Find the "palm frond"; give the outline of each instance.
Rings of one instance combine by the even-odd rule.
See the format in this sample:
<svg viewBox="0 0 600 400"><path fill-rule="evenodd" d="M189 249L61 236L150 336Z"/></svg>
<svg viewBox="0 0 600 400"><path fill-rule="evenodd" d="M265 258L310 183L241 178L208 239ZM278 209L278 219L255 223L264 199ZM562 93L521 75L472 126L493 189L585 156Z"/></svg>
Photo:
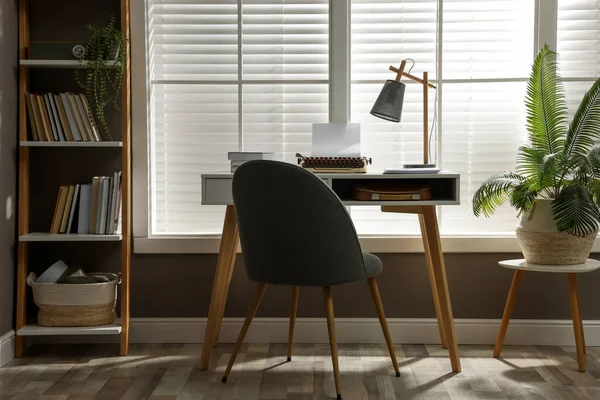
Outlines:
<svg viewBox="0 0 600 400"><path fill-rule="evenodd" d="M556 153L562 151L566 129L567 109L562 83L557 69L557 55L546 45L538 54L534 61L531 74L528 83L525 101L527 112L527 127L531 143L534 148L548 154Z"/></svg>
<svg viewBox="0 0 600 400"><path fill-rule="evenodd" d="M597 206L594 202L592 196L585 187L576 183L573 183L562 190L557 199L553 201L552 206L555 221L559 231L564 231L577 236L586 236L597 229L597 225L600 218L600 213Z"/></svg>
<svg viewBox="0 0 600 400"><path fill-rule="evenodd" d="M580 105L578 108L568 129L564 145L564 157L568 158L574 155L578 155L587 156L589 151L594 145L596 140L600 138L600 78L592 86L588 92L586 92Z"/></svg>
<svg viewBox="0 0 600 400"><path fill-rule="evenodd" d="M520 175L510 172L503 172L484 181L480 188L475 193L473 197L473 214L478 217L483 213L486 217L490 217L495 211L499 207L507 200L508 196L513 190L518 185L524 181L524 178Z"/></svg>
<svg viewBox="0 0 600 400"><path fill-rule="evenodd" d="M559 153L546 154L545 151L533 148L527 145L519 147L517 155L517 172L523 176L527 180L530 189L540 191L547 188L555 186L556 178L562 155Z"/></svg>
<svg viewBox="0 0 600 400"><path fill-rule="evenodd" d="M530 211L533 207L535 200L539 193L537 190L531 190L527 183L523 182L514 187L512 194L510 198L510 203L513 207L521 212L525 212Z"/></svg>

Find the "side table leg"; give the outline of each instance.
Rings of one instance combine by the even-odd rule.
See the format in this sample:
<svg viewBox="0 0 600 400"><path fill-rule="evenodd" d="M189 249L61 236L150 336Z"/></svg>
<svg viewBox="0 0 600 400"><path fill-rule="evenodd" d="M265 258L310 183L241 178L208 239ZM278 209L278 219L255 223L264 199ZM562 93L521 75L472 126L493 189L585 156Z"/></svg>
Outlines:
<svg viewBox="0 0 600 400"><path fill-rule="evenodd" d="M515 304L518 290L522 276L522 270L515 270L505 307L500 328L498 334L495 346L493 352L493 356L497 359L500 355L507 330L509 323Z"/></svg>
<svg viewBox="0 0 600 400"><path fill-rule="evenodd" d="M229 204L227 207L217 263L212 291L209 311L203 344L200 364L199 369L203 371L208 369L210 358L212 348L218 337L223 316L235 261L239 235L234 206Z"/></svg>
<svg viewBox="0 0 600 400"><path fill-rule="evenodd" d="M576 344L578 366L578 370L581 372L586 372L584 350L584 342L583 331L579 303L577 281L577 273L568 273L569 293L571 310L573 322L575 340Z"/></svg>

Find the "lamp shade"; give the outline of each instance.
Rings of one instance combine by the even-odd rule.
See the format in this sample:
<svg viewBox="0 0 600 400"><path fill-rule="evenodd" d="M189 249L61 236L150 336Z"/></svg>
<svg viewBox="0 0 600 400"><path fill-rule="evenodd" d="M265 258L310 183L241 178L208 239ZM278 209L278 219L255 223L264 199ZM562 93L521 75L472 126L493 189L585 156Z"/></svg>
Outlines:
<svg viewBox="0 0 600 400"><path fill-rule="evenodd" d="M370 112L370 114L383 119L394 122L399 122L401 117L404 95L406 86L402 83L394 80L387 80L384 85L379 95Z"/></svg>

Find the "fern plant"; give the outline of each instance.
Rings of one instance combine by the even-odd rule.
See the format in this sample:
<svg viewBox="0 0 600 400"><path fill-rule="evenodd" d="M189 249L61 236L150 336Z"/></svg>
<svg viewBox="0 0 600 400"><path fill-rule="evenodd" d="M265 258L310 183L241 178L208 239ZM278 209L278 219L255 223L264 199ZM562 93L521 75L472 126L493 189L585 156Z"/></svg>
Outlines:
<svg viewBox="0 0 600 400"><path fill-rule="evenodd" d="M567 109L562 82L557 65L557 54L545 46L535 58L528 83L525 104L527 112L527 127L529 143L518 148L515 172L504 172L486 180L475 193L473 199L473 211L476 216L491 216L498 207L507 201L521 214L533 210L537 198L551 199L553 216L558 230L582 237L596 231L600 220L600 147L593 147L600 136L600 79L595 82L584 96L571 122L567 125Z"/></svg>
<svg viewBox="0 0 600 400"><path fill-rule="evenodd" d="M123 75L126 67L125 48L125 37L115 26L116 20L113 14L108 25L100 29L87 25L92 34L90 41L86 44L84 56L80 61L80 67L75 70L75 78L78 85L84 89L90 103L90 108L88 112L94 116L93 120L97 120L100 129L108 139L112 139L104 111L107 106L111 104L119 111L119 98ZM83 80L80 76L80 71L83 67L85 71ZM106 63L108 61L115 61L114 65ZM83 60L87 61L88 65L84 67Z"/></svg>

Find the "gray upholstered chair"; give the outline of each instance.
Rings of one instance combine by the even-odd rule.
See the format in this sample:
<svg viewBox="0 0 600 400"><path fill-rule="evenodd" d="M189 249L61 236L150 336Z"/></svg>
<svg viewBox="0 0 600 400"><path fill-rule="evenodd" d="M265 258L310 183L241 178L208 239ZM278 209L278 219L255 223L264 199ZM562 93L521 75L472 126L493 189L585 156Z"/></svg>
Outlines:
<svg viewBox="0 0 600 400"><path fill-rule="evenodd" d="M287 285L293 288L287 361L291 361L292 345L299 286L323 287L327 321L337 395L340 400L341 395L333 305L330 287L347 283L367 280L376 308L395 371L399 377L399 369L375 278L382 270L382 263L377 256L362 252L354 226L345 207L333 190L315 175L293 164L271 161L250 161L237 168L233 178L233 196L244 260L248 277L259 284L256 296L251 305L236 343L223 378L226 382L244 338L268 285Z"/></svg>

